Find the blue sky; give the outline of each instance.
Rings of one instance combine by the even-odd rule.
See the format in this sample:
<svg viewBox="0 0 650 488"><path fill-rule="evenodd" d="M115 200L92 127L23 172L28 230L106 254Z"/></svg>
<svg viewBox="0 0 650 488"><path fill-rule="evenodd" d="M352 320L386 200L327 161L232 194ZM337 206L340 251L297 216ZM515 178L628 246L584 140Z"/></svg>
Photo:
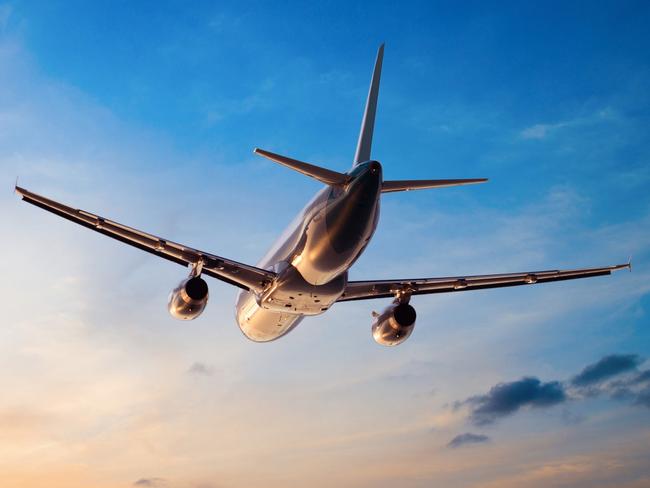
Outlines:
<svg viewBox="0 0 650 488"><path fill-rule="evenodd" d="M649 369L650 141L650 70L649 5L645 2L540 3L424 2L216 3L0 2L0 167L5 195L0 197L3 286L5 309L0 339L0 430L0 484L10 486L158 486L188 488L227 486L432 486L647 486L650 390L642 373ZM383 349L370 339L370 313L384 303L359 302L337 306L324 316L307 320L284 339L264 346L246 341L233 321L234 288L211 281L211 301L203 317L189 324L176 322L166 313L165 298L186 271L22 204L10 191L16 176L29 189L159 235L241 261L255 263L319 185L251 154L256 146L343 171L351 164L374 56L381 41L386 47L373 156L383 163L386 178L490 177L488 185L385 196L378 233L351 273L353 279L467 274L613 264L634 258L634 272L604 278L526 288L417 298L418 322L413 336L399 348ZM587 368L597 379L586 385L574 380Z"/></svg>

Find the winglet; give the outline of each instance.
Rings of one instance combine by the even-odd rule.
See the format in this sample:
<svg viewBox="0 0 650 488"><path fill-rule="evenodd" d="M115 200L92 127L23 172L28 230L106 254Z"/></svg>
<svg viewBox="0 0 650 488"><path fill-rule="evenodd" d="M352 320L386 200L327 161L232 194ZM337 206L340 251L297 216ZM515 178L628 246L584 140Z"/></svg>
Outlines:
<svg viewBox="0 0 650 488"><path fill-rule="evenodd" d="M632 268L631 258L629 258L627 263L623 264L614 265L609 267L610 271L616 271L620 270L627 269L631 272Z"/></svg>
<svg viewBox="0 0 650 488"><path fill-rule="evenodd" d="M380 81L383 58L384 50L384 42L379 47L374 68L363 117L354 161L354 165L370 160L372 142L377 105Z"/></svg>
<svg viewBox="0 0 650 488"><path fill-rule="evenodd" d="M24 193L26 191L22 188L18 186L18 177L16 177L16 179L14 187L14 193L18 195L22 198L24 198Z"/></svg>
<svg viewBox="0 0 650 488"><path fill-rule="evenodd" d="M331 186L338 186L345 185L349 180L349 176L344 174L304 162L283 156L257 148L255 148L253 152L263 157L311 177Z"/></svg>

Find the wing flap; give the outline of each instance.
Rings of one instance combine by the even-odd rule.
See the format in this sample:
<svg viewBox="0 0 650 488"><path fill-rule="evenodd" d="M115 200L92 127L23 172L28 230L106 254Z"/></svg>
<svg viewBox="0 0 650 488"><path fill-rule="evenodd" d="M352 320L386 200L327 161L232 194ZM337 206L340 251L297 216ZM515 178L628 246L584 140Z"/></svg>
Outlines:
<svg viewBox="0 0 650 488"><path fill-rule="evenodd" d="M623 264L598 268L587 268L571 270L553 270L503 274L432 278L405 280L350 281L339 301L346 301L393 297L402 293L413 295L431 294L525 285L609 275L614 271L622 269L631 269L631 263Z"/></svg>
<svg viewBox="0 0 650 488"><path fill-rule="evenodd" d="M29 191L23 188L16 187L16 192L27 202L90 229L132 246L185 266L203 261L202 272L208 275L241 288L258 292L262 290L266 284L275 277L275 273L231 260L202 251L138 230L89 212L73 208Z"/></svg>

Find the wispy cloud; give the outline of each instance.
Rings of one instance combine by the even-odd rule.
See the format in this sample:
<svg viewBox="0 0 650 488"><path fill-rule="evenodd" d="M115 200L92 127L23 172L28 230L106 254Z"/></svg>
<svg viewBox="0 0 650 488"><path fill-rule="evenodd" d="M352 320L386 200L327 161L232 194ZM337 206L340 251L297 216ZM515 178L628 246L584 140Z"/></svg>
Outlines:
<svg viewBox="0 0 650 488"><path fill-rule="evenodd" d="M476 434L468 432L463 434L458 435L451 440L447 445L447 447L452 448L457 448L469 445L476 444L481 444L489 442L489 437L485 435L481 434Z"/></svg>
<svg viewBox="0 0 650 488"><path fill-rule="evenodd" d="M482 481L472 486L479 488L542 488L550 486L571 487L603 486L609 488L645 488L650 480L647 472L646 461L639 451L648 452L640 446L647 442L647 436L627 442L622 448L620 444L609 445L604 449L600 443L597 448L590 449L587 453L575 455L554 453L551 457L509 468L508 472L498 475L491 480Z"/></svg>
<svg viewBox="0 0 650 488"><path fill-rule="evenodd" d="M570 123L566 122L559 122L561 123L549 124L537 124L522 130L520 134L523 139L543 139L552 132L563 127L565 127Z"/></svg>
<svg viewBox="0 0 650 488"><path fill-rule="evenodd" d="M200 362L194 362L190 367L187 372L192 375L207 376L212 376L214 373L214 368L204 363Z"/></svg>
<svg viewBox="0 0 650 488"><path fill-rule="evenodd" d="M571 384L575 386L582 387L599 383L609 378L634 369L642 362L641 358L637 355L629 354L631 355L611 355L604 357L596 363L587 366L577 375L571 380Z"/></svg>
<svg viewBox="0 0 650 488"><path fill-rule="evenodd" d="M604 108L588 116L578 117L568 120L561 121L553 123L543 123L535 124L520 131L519 136L523 139L544 139L559 132L563 129L575 127L587 126L598 123L615 121L617 117L616 113L611 108Z"/></svg>
<svg viewBox="0 0 650 488"><path fill-rule="evenodd" d="M162 488L167 486L167 481L162 478L155 477L153 478L142 478L134 482L133 486L139 487L152 488Z"/></svg>

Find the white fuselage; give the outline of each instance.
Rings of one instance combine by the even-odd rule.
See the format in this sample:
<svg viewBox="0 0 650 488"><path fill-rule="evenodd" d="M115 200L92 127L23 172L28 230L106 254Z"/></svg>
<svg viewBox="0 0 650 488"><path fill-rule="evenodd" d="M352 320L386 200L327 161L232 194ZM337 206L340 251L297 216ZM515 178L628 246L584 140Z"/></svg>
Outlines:
<svg viewBox="0 0 650 488"><path fill-rule="evenodd" d="M252 341L265 342L279 338L297 325L304 316L322 314L343 294L347 281L347 271L365 249L377 226L382 180L382 171L379 163L372 161L355 166L350 173L352 180L344 187L326 187L320 190L282 235L276 244L257 266L274 271L278 276L259 295L245 290L239 294L236 304L236 318L242 332Z"/></svg>

